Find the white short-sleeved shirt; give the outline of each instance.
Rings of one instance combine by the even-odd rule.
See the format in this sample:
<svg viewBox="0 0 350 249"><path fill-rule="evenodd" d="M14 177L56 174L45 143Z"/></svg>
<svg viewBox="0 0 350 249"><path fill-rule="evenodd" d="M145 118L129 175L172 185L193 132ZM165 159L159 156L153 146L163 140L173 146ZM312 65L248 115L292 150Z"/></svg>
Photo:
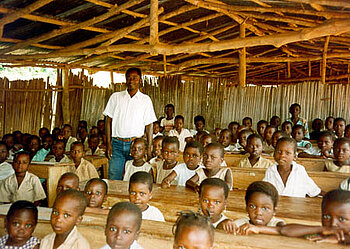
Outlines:
<svg viewBox="0 0 350 249"><path fill-rule="evenodd" d="M143 247L139 245L135 240L129 248L130 249L143 249ZM106 245L99 249L112 249L108 244Z"/></svg>
<svg viewBox="0 0 350 249"><path fill-rule="evenodd" d="M103 113L105 116L109 116L112 120L112 137L130 138L131 137L140 137L144 134L145 126L150 124L157 120L154 111L152 102L149 96L144 94L139 91L131 98L129 94L126 89L125 91L117 92L112 94Z"/></svg>
<svg viewBox="0 0 350 249"><path fill-rule="evenodd" d="M277 169L277 164L272 165L266 170L264 179L262 180L269 182L275 186L279 194L280 195L294 197L304 197L307 195L311 197L317 196L321 191L321 190L315 183L308 175L304 167L301 165L293 161L292 164L292 169L288 178L285 186L279 173Z"/></svg>
<svg viewBox="0 0 350 249"><path fill-rule="evenodd" d="M164 217L160 210L156 207L149 205L148 204L148 208L144 211L142 213L142 219L145 220L149 220L165 222Z"/></svg>
<svg viewBox="0 0 350 249"><path fill-rule="evenodd" d="M11 175L15 173L15 171L13 169L12 165L5 161L6 162L0 163L0 180L4 180L5 179Z"/></svg>
<svg viewBox="0 0 350 249"><path fill-rule="evenodd" d="M164 132L162 133L166 134L171 130L174 128L175 118L174 116L173 118L169 120L165 118L161 119L160 126L163 127L164 127Z"/></svg>
<svg viewBox="0 0 350 249"><path fill-rule="evenodd" d="M173 172L174 170L176 174L176 180L180 186L184 186L186 185L186 181L192 177L196 174L196 170L192 170L188 169L188 168L185 163L180 163L182 164L179 164L173 168ZM200 166L196 168L198 169L204 166Z"/></svg>
<svg viewBox="0 0 350 249"><path fill-rule="evenodd" d="M185 129L183 128L180 133L180 134L174 129L169 131L168 137L169 136L176 136L178 138L180 146L179 145L179 150L183 153L186 143L185 139L188 137L192 137L192 136L188 129Z"/></svg>
<svg viewBox="0 0 350 249"><path fill-rule="evenodd" d="M123 181L130 181L130 177L135 173L141 171L143 171L149 173L152 168L152 165L146 162L141 166L134 166L133 163L134 160L128 160L125 165L125 171L123 179Z"/></svg>

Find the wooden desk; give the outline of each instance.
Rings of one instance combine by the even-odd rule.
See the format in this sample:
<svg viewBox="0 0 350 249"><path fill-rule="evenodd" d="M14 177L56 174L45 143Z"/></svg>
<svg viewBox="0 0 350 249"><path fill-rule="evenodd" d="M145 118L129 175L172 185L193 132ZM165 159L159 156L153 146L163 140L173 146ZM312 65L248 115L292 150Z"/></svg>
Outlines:
<svg viewBox="0 0 350 249"><path fill-rule="evenodd" d="M88 156L84 156L84 160L85 159L90 162L95 166L97 170L101 168L102 166L102 172L103 176L101 176L101 178L108 179L108 168L109 164L108 163L108 159L104 156L86 155Z"/></svg>

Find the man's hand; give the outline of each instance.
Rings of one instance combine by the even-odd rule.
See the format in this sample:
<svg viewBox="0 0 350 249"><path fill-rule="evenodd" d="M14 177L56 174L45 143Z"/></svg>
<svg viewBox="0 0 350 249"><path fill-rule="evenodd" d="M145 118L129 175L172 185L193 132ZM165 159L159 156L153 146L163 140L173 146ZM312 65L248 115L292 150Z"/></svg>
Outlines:
<svg viewBox="0 0 350 249"><path fill-rule="evenodd" d="M112 146L111 144L107 143L106 148L105 154L108 159L111 160L112 152L113 151Z"/></svg>

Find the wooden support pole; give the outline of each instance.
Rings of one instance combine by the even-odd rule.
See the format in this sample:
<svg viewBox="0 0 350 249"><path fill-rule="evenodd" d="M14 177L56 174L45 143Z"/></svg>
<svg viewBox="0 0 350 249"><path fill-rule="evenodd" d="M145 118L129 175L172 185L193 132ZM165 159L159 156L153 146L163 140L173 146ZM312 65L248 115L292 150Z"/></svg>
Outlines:
<svg viewBox="0 0 350 249"><path fill-rule="evenodd" d="M167 76L167 70L166 59L166 55L163 55L163 59L164 71L164 76Z"/></svg>
<svg viewBox="0 0 350 249"><path fill-rule="evenodd" d="M326 67L327 53L329 42L330 36L327 36L324 44L323 55L322 59L321 76L321 80L324 85L326 82Z"/></svg>
<svg viewBox="0 0 350 249"><path fill-rule="evenodd" d="M291 63L289 62L287 62L287 78L291 78Z"/></svg>
<svg viewBox="0 0 350 249"><path fill-rule="evenodd" d="M156 45L158 42L158 0L151 0L150 13L150 31L149 44L152 46ZM150 53L152 54L150 55L157 55L156 51L154 54Z"/></svg>
<svg viewBox="0 0 350 249"><path fill-rule="evenodd" d="M111 85L115 84L114 83L114 78L113 71L110 71Z"/></svg>
<svg viewBox="0 0 350 249"><path fill-rule="evenodd" d="M312 69L311 60L308 60L308 76L311 77L312 73Z"/></svg>
<svg viewBox="0 0 350 249"><path fill-rule="evenodd" d="M66 124L70 124L70 112L69 93L69 71L67 68L63 68L62 71L62 85L63 89L62 100L62 105L63 123Z"/></svg>
<svg viewBox="0 0 350 249"><path fill-rule="evenodd" d="M246 48L244 47L239 50L239 74L238 72L239 78L239 84L241 87L245 87L246 85ZM240 38L245 38L245 24L243 23L241 24L240 25Z"/></svg>

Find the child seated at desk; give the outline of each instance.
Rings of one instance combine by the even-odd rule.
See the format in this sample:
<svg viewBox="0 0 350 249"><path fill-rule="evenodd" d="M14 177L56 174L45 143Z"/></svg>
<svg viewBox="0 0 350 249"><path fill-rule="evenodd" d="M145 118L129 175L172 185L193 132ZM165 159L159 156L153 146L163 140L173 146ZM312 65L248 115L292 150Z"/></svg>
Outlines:
<svg viewBox="0 0 350 249"><path fill-rule="evenodd" d="M348 125L347 124L345 128L344 137L345 137L350 139L350 124L349 124Z"/></svg>
<svg viewBox="0 0 350 249"><path fill-rule="evenodd" d="M223 129L222 131L221 129L220 136L218 141L223 147L225 152L229 152L238 151L236 148L236 144L231 144L232 142L232 132L228 129Z"/></svg>
<svg viewBox="0 0 350 249"><path fill-rule="evenodd" d="M312 147L311 142L304 140L305 134L305 130L304 126L300 125L294 125L292 129L292 138L294 138L296 140L297 144L297 149L300 150L305 151L303 150L308 149Z"/></svg>
<svg viewBox="0 0 350 249"><path fill-rule="evenodd" d="M100 139L99 135L95 134L91 134L89 138L88 139L88 148L85 153L85 155L89 155L104 156L105 154L105 150L101 148L100 149L99 143L100 145Z"/></svg>
<svg viewBox="0 0 350 249"><path fill-rule="evenodd" d="M154 164L155 166L158 161L162 161L162 142L164 138L164 136L158 136L153 139L152 150L152 159L148 162L153 166Z"/></svg>
<svg viewBox="0 0 350 249"><path fill-rule="evenodd" d="M108 192L108 187L107 183L103 180L99 178L91 178L87 183L85 187L84 192L86 198L88 202L87 209L86 211L96 211L106 209L102 207L103 202L106 200L106 196Z"/></svg>
<svg viewBox="0 0 350 249"><path fill-rule="evenodd" d="M282 123L282 131L283 131L290 137L291 137L292 129L293 125L290 121L286 121Z"/></svg>
<svg viewBox="0 0 350 249"><path fill-rule="evenodd" d="M107 245L106 245L100 249L110 249L114 248L123 249L143 249L136 241L139 235L142 221L142 215L140 210L135 204L128 202L119 202L113 206L108 215L107 220L105 231Z"/></svg>
<svg viewBox="0 0 350 249"><path fill-rule="evenodd" d="M190 141L193 138L192 135L188 129L183 128L184 124L184 117L180 115L175 116L175 120L174 129L170 130L169 132L169 136L174 136L178 138L179 142L179 149L182 153L183 152L186 144L186 142Z"/></svg>
<svg viewBox="0 0 350 249"><path fill-rule="evenodd" d="M277 142L280 138L285 137L289 137L284 131L278 130L274 132L272 138L272 146L274 149L269 155L268 153L268 155L273 157L274 153L275 150L277 145Z"/></svg>
<svg viewBox="0 0 350 249"><path fill-rule="evenodd" d="M285 221L275 218L274 216L278 200L278 193L275 187L271 184L267 182L261 181L256 181L249 185L246 191L245 199L248 216L247 218L243 218L236 220L233 222L235 226L237 234L246 235L251 233L262 234L279 234L281 227L285 225Z"/></svg>
<svg viewBox="0 0 350 249"><path fill-rule="evenodd" d="M88 136L88 132L86 127L84 126L82 127L78 127L77 135L78 135L77 141L81 142L84 146L84 149L87 150L89 149Z"/></svg>
<svg viewBox="0 0 350 249"><path fill-rule="evenodd" d="M79 178L75 173L69 172L67 172L62 175L61 176L58 182L56 190L56 196L61 192L68 189L74 189L79 191Z"/></svg>
<svg viewBox="0 0 350 249"><path fill-rule="evenodd" d="M274 185L280 195L288 196L293 197L304 197L307 195L311 197L315 197L321 193L321 190L315 183L308 175L304 167L300 165L295 162L297 149L296 142L293 138L284 137L278 140L276 149L274 154L274 158L276 163L268 168L265 173L265 176L263 180L269 182Z"/></svg>
<svg viewBox="0 0 350 249"><path fill-rule="evenodd" d="M196 170L196 174L186 182L186 186L198 192L200 184L204 179L209 178L219 178L225 181L230 189L232 189L233 182L231 169L227 167L222 167L221 165L224 160L224 149L221 144L217 143L211 143L205 147L203 157L203 163L206 168L200 168Z"/></svg>
<svg viewBox="0 0 350 249"><path fill-rule="evenodd" d="M7 146L4 142L0 141L0 181L5 179L11 175L15 173L11 164L7 162L6 161L9 155L9 151Z"/></svg>
<svg viewBox="0 0 350 249"><path fill-rule="evenodd" d="M283 235L291 237L302 237L306 236L308 239L320 242L343 243L349 244L350 240L349 232L350 230L350 192L338 189L337 190L333 190L326 193L322 201L321 210L322 208L322 213L321 218L322 226L312 226L297 224L289 224L283 227L280 232Z"/></svg>
<svg viewBox="0 0 350 249"><path fill-rule="evenodd" d="M336 118L334 121L334 125L333 125L335 136L336 134L336 138L340 138L344 137L345 127L346 127L346 123L345 119L341 118Z"/></svg>
<svg viewBox="0 0 350 249"><path fill-rule="evenodd" d="M0 248L19 249L39 249L40 240L32 235L34 231L37 224L38 214L38 209L32 202L21 200L13 203L10 207L7 213L5 220L5 228L8 234L0 238Z"/></svg>
<svg viewBox="0 0 350 249"><path fill-rule="evenodd" d="M330 159L326 160L325 163L325 169L328 171L335 172L350 173L350 139L343 137L345 138L340 138L335 140L333 147L334 147L334 160Z"/></svg>
<svg viewBox="0 0 350 249"><path fill-rule="evenodd" d="M200 141L199 141L202 145L203 148L207 146L207 145L211 143L216 142L216 137L214 135L208 134L203 134L205 135L201 136Z"/></svg>
<svg viewBox="0 0 350 249"><path fill-rule="evenodd" d="M212 249L214 242L214 229L210 221L205 217L199 214L189 211L181 212L179 217L176 222L175 227L174 240L173 249L187 248L192 249L190 248Z"/></svg>
<svg viewBox="0 0 350 249"><path fill-rule="evenodd" d="M168 176L163 179L161 186L164 188L170 187L170 186L175 179L179 186L186 186L186 181L192 177L195 173L196 169L200 168L202 157L203 152L203 148L200 142L192 141L188 143L187 142L183 156L184 163L181 163L174 167L174 168Z"/></svg>
<svg viewBox="0 0 350 249"><path fill-rule="evenodd" d="M42 240L40 245L40 249L78 249L82 248L86 249L90 249L89 243L78 231L76 226L80 224L83 219L83 215L87 205L87 201L82 192L71 189L67 189L69 190L62 191L56 198L53 206L50 220L51 226L54 232L45 236Z"/></svg>
<svg viewBox="0 0 350 249"><path fill-rule="evenodd" d="M32 158L31 161L44 161L48 153L49 153L49 149L41 148L40 147L40 139L38 136L32 135L29 139L28 146L28 150L30 153Z"/></svg>
<svg viewBox="0 0 350 249"><path fill-rule="evenodd" d="M260 135L254 134L252 134L248 137L247 142L246 150L249 154L250 155L244 157L238 164L238 167L243 168L267 168L274 164L274 163L267 159L262 157L262 143L263 143L262 139Z"/></svg>
<svg viewBox="0 0 350 249"><path fill-rule="evenodd" d="M313 140L318 140L321 133L321 130L323 130L323 120L319 118L317 118L312 121L312 127L313 131L310 134L310 139Z"/></svg>
<svg viewBox="0 0 350 249"><path fill-rule="evenodd" d="M266 128L268 124L269 123L265 120L260 120L257 124L257 133L262 137L264 137L264 133Z"/></svg>
<svg viewBox="0 0 350 249"><path fill-rule="evenodd" d="M238 139L239 143L237 147L238 151L242 152L240 153L242 154L246 154L247 152L246 148L247 144L247 140L249 136L253 134L253 131L250 129L243 129L245 130L241 130L238 135Z"/></svg>
<svg viewBox="0 0 350 249"><path fill-rule="evenodd" d="M153 138L157 137L158 136L163 136L163 134L159 131L161 130L160 123L159 121L155 121L154 123L153 121Z"/></svg>
<svg viewBox="0 0 350 249"><path fill-rule="evenodd" d="M53 143L52 150L54 157L49 160L49 162L69 163L71 162L71 160L65 153L65 142L62 140L57 140Z"/></svg>
<svg viewBox="0 0 350 249"><path fill-rule="evenodd" d="M334 158L333 151L334 138L335 138L333 134L328 131L324 131L319 134L319 137L317 141L317 147L312 147L308 149L307 148L304 152L300 152L298 155L299 158Z"/></svg>
<svg viewBox="0 0 350 249"><path fill-rule="evenodd" d="M129 201L137 205L140 209L142 213L142 219L149 220L160 221L164 221L164 217L160 210L157 208L148 204L149 201L152 197L153 179L150 174L146 172L141 171L133 174L130 179L129 184Z"/></svg>
<svg viewBox="0 0 350 249"><path fill-rule="evenodd" d="M46 199L46 195L39 179L36 175L28 172L28 168L30 163L30 153L22 151L14 155L13 168L15 173L10 176L0 183L0 202L14 202L18 200L25 200L33 202L38 205L40 200Z"/></svg>
<svg viewBox="0 0 350 249"><path fill-rule="evenodd" d="M272 137L275 131L277 130L275 126L269 125L268 125L265 130L264 134L263 147L263 153L268 154L272 153L274 151L274 147L272 145Z"/></svg>
<svg viewBox="0 0 350 249"><path fill-rule="evenodd" d="M72 144L77 141L77 138L71 136L72 134L72 126L68 124L65 124L63 127L62 131L63 139L65 142L65 151L70 151L71 147Z"/></svg>
<svg viewBox="0 0 350 249"><path fill-rule="evenodd" d="M147 172L153 175L153 172L152 165L145 161L145 156L148 145L146 140L142 138L136 138L136 139L132 141L130 148L130 154L133 159L131 160L126 161L125 165L123 181L129 181L130 178L132 174L136 172L143 171Z"/></svg>

